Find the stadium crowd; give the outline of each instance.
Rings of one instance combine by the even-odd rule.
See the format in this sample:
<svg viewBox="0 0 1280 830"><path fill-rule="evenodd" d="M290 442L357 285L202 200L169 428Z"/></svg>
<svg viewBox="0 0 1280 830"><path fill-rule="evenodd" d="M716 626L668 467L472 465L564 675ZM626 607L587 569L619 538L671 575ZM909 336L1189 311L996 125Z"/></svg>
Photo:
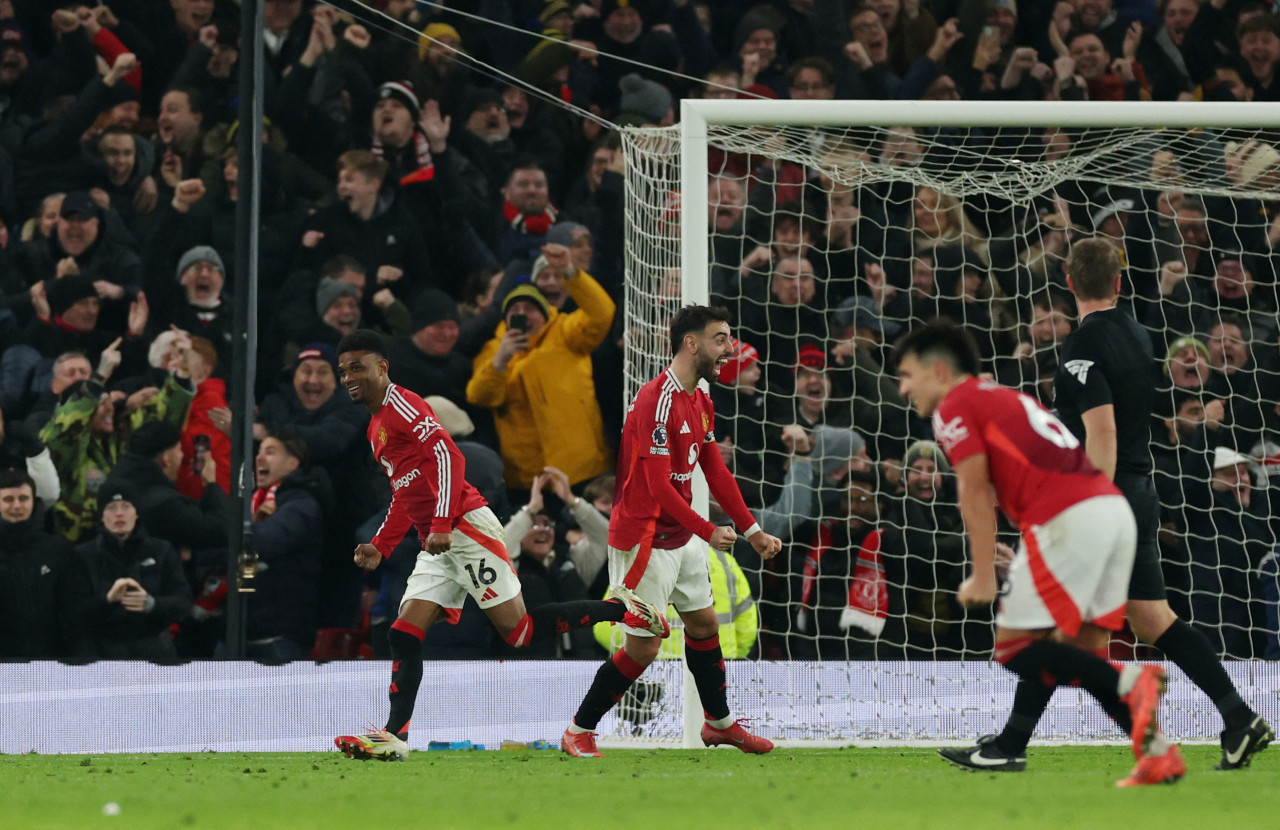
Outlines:
<svg viewBox="0 0 1280 830"><path fill-rule="evenodd" d="M355 328L378 329L390 342L391 379L427 397L467 458L467 475L504 522L529 605L605 594L604 539L623 404L624 183L619 125L673 125L681 98L1280 101L1280 18L1272 4L1234 0L869 0L591 0L510 0L462 5L487 20L405 0L329 5L308 0L267 0L257 408L238 414L228 408L235 268L239 6L227 0L120 0L99 4L0 0L0 659L212 658L222 644L231 436L240 416L254 417L253 543L259 559L248 619L249 656L266 661L385 653L385 635L419 546L412 535L371 579L351 564L351 550L381 524L391 488L366 447L367 412L338 387L334 345ZM1267 466L1280 456L1280 393L1275 254L1280 232L1280 145L1203 131L1144 150L1146 186L1121 188L1071 179L1026 204L955 196L913 182L914 171L965 171L997 155L1052 162L1079 150L1073 131L896 130L822 144L823 163L901 167L899 180L852 187L811 166L714 152L709 177L713 299L732 309L740 343L713 390L720 449L763 527L789 544L783 556L764 564L743 544L715 570L726 587L721 623L759 619L761 636L739 631L734 655L823 659L980 657L991 651L991 617L961 610L953 595L967 568L963 530L948 464L883 367L893 340L923 320L949 316L978 333L988 373L1051 406L1058 344L1076 322L1060 265L1073 238L1108 236L1123 252L1127 304L1150 331L1169 383L1152 439L1163 512L1162 553L1173 606L1229 656L1280 658L1278 512ZM473 606L456 625L433 628L424 647L431 658L513 657ZM577 633L532 656L598 658L601 644Z"/></svg>

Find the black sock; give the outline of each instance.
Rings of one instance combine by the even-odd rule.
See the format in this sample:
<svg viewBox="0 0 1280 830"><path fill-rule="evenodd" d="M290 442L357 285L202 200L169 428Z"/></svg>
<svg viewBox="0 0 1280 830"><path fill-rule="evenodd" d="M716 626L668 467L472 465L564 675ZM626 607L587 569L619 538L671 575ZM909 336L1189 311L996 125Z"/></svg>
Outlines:
<svg viewBox="0 0 1280 830"><path fill-rule="evenodd" d="M1006 667L1025 680L1035 682L1047 679L1059 685L1078 684L1097 700L1102 707L1128 735L1133 729L1127 706L1120 700L1118 689L1119 673L1112 665L1102 658L1071 646L1047 640L1037 640L1020 651L1005 663Z"/></svg>
<svg viewBox="0 0 1280 830"><path fill-rule="evenodd" d="M387 637L392 657L392 679L389 689L390 713L385 729L403 739L407 739L408 731L423 673L422 638L420 630L398 621L389 630Z"/></svg>
<svg viewBox="0 0 1280 830"><path fill-rule="evenodd" d="M1047 685L1040 680L1020 679L1016 687L1012 711L1004 728L997 737L995 745L1004 755L1015 756L1023 754L1043 713L1051 700L1055 687Z"/></svg>
<svg viewBox="0 0 1280 830"><path fill-rule="evenodd" d="M644 669L623 650L619 650L613 657L601 666L573 719L574 724L583 729L594 731L602 717L620 700Z"/></svg>
<svg viewBox="0 0 1280 830"><path fill-rule="evenodd" d="M625 608L622 603L612 600L579 600L566 602L546 604L529 612L533 625L533 639L536 640L563 633L572 629L586 627L601 621L621 622L625 613Z"/></svg>
<svg viewBox="0 0 1280 830"><path fill-rule="evenodd" d="M1213 702L1221 714L1228 729L1246 724L1251 721L1254 713L1240 697L1234 685L1206 636L1201 632L1181 619L1177 619L1153 644L1184 672Z"/></svg>
<svg viewBox="0 0 1280 830"><path fill-rule="evenodd" d="M686 662L695 682L706 718L710 720L720 720L729 716L729 707L727 701L725 662L717 633L706 639L695 639L685 634L685 656Z"/></svg>

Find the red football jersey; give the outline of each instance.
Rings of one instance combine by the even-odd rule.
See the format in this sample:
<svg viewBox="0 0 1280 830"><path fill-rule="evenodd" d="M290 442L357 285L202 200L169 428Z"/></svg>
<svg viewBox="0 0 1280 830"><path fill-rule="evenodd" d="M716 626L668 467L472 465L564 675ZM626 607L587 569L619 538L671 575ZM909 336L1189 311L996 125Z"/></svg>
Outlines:
<svg viewBox="0 0 1280 830"><path fill-rule="evenodd" d="M668 369L640 389L626 416L617 464L618 470L609 529L609 545L624 551L644 542L663 550L683 546L694 533L707 540L715 527L691 508L693 470L704 450L718 455L714 434L714 409L709 396L701 388L687 394L672 370ZM669 466L669 481L685 509L669 504L664 508L644 467L655 463Z"/></svg>
<svg viewBox="0 0 1280 830"><path fill-rule="evenodd" d="M1021 528L1043 524L1067 508L1091 497L1121 493L1106 477L1091 464L1080 441L1058 419L1030 397L990 382L971 378L950 391L933 414L933 429L937 440L953 464L980 453L987 456L990 478L1002 511Z"/></svg>
<svg viewBox="0 0 1280 830"><path fill-rule="evenodd" d="M393 493L387 517L370 543L388 557L413 525L423 542L430 533L450 533L463 515L488 503L465 479L465 459L439 422L430 406L414 392L392 384L388 388L381 409L371 418L367 432L375 459L388 474Z"/></svg>

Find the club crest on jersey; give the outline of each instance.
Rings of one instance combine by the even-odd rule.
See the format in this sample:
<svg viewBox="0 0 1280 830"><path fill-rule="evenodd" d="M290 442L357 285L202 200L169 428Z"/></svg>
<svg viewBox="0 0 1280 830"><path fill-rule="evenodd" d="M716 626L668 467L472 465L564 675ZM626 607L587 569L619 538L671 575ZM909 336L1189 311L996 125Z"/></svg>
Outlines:
<svg viewBox="0 0 1280 830"><path fill-rule="evenodd" d="M377 436L379 441L382 446L385 446L387 442L387 432L385 427L380 426L378 432Z"/></svg>
<svg viewBox="0 0 1280 830"><path fill-rule="evenodd" d="M933 416L933 427L936 439L947 452L951 451L956 445L968 437L969 433L960 416L954 418L944 423L936 410Z"/></svg>
<svg viewBox="0 0 1280 830"><path fill-rule="evenodd" d="M1066 362L1064 366L1067 372L1073 376L1083 385L1087 383L1087 379L1090 368L1094 365L1094 361L1079 359Z"/></svg>
<svg viewBox="0 0 1280 830"><path fill-rule="evenodd" d="M705 433L709 430L709 417L707 412L701 413L702 428Z"/></svg>

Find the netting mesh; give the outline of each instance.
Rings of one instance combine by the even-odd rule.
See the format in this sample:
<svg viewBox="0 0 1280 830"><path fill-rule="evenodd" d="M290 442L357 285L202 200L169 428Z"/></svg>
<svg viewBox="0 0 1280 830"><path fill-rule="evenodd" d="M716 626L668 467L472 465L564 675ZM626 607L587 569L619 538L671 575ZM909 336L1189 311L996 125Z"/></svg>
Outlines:
<svg viewBox="0 0 1280 830"><path fill-rule="evenodd" d="M1233 658L1280 657L1276 618L1277 576L1268 466L1280 458L1274 254L1280 223L1271 221L1280 178L1279 136L1265 130L994 128L834 128L757 126L710 126L707 204L681 203L679 129L627 130L627 396L669 362L666 322L682 301L680 211L707 213L709 300L731 308L735 335L749 346L714 388L718 436L750 506L787 542L782 556L764 564L743 544L735 552L755 587L761 617L760 658L859 661L989 659L991 615L963 611L953 597L966 571L966 550L952 476L928 442L932 431L900 398L885 359L895 338L938 315L964 323L979 341L986 373L1052 407L1059 345L1077 318L1061 265L1074 239L1109 236L1122 251L1124 304L1147 329L1165 370L1151 442L1161 506L1163 568L1174 610L1207 633L1221 654ZM1112 645L1118 657L1134 654L1127 633ZM1016 532L1006 525L1001 539L1016 546Z"/></svg>

